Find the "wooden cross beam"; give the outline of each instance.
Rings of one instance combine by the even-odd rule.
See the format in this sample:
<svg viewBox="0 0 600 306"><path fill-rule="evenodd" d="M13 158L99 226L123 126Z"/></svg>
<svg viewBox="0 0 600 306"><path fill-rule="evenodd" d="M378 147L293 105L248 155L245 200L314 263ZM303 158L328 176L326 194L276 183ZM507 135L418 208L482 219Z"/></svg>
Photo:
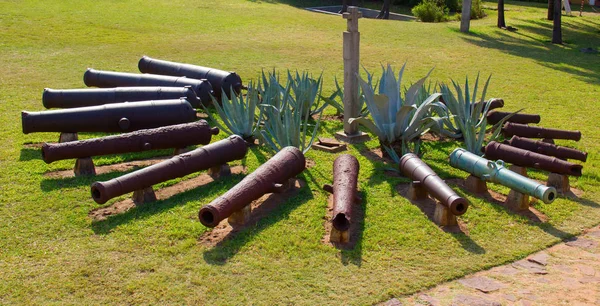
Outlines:
<svg viewBox="0 0 600 306"><path fill-rule="evenodd" d="M349 6L347 12L342 13L343 18L348 20L347 21L347 31L350 32L358 32L358 19L362 17L362 13L359 11L358 7L353 6Z"/></svg>

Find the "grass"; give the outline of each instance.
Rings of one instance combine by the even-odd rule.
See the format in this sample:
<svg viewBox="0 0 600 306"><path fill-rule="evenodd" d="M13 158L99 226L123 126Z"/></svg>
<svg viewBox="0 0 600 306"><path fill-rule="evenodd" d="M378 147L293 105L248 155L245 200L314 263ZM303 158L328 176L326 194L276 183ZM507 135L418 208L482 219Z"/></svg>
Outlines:
<svg viewBox="0 0 600 306"><path fill-rule="evenodd" d="M600 55L579 53L579 48L600 47L599 14L563 18L563 46L549 44L552 22L545 20L544 4L508 2L505 22L520 31L508 32L496 29L495 11L488 11L489 17L471 23L472 34L460 34L458 22L431 24L361 19L361 64L372 72L388 62L398 67L408 60L406 78L413 82L435 66L431 79L446 82L479 72L493 75L488 96L505 98L507 111L525 107L527 113L541 113L543 126L581 130L584 136L579 143L560 141L590 153L581 178L572 178L572 185L586 192L580 200L558 199L551 205L535 204L551 221L538 225L497 205L457 190L472 202L469 211L461 217L469 229L469 235L442 232L422 212L395 191L396 185L407 180L388 177L382 172L383 164L369 160L360 152L378 146L376 139L349 149L361 162L360 185L364 200L365 219L357 246L351 250L339 250L321 243L327 195L320 186L331 182L333 155L311 150L307 155L317 165L300 175L309 186L255 225L212 248L201 245L197 239L208 230L197 221L197 210L242 179L236 176L94 223L87 214L97 206L89 195L89 185L96 180L107 180L121 174L112 173L93 178L49 179L42 175L49 171L72 168L73 160L45 165L38 150L23 147L25 143L57 140L57 133L21 134L20 110L41 110L42 88L81 88L85 68L134 72L142 55L234 70L246 80L259 78L261 69L301 69L317 74L324 70L324 94L334 90L334 76L343 77L341 33L346 23L339 17L311 13L297 8L301 2L227 0L218 2L201 0L73 1L0 1L0 118L4 125L0 132L0 276L0 304L372 304L523 257L597 224L600 216L600 135L597 97L600 92ZM465 173L447 166L447 155L458 145L453 142L425 143L425 160L444 177L465 177ZM241 163L253 170L270 155L262 148L254 148ZM93 158L96 164L108 164L161 153L148 153ZM323 121L320 134L326 136L342 129L340 122ZM491 188L506 194L508 189L494 184ZM545 173L531 172L534 178L545 179Z"/></svg>

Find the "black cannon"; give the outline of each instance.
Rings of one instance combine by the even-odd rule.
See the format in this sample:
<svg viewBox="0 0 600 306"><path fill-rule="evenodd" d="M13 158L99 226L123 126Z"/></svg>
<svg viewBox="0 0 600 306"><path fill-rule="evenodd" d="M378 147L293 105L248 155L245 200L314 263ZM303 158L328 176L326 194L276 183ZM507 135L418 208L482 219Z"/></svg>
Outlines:
<svg viewBox="0 0 600 306"><path fill-rule="evenodd" d="M102 204L115 197L138 190L142 190L155 184L180 177L227 163L231 161L242 159L247 154L247 146L245 141L237 135L233 135L228 138L210 144L190 152L178 155L170 159L108 181L102 182L96 182L91 185L91 195L95 202Z"/></svg>
<svg viewBox="0 0 600 306"><path fill-rule="evenodd" d="M255 200L268 193L279 192L283 191L290 179L299 174L305 169L305 158L302 152L296 148L290 146L283 149L253 172L247 176L235 186L209 204L203 206L199 212L199 219L202 224L208 227L215 227L219 222L228 217L233 213L240 210Z"/></svg>
<svg viewBox="0 0 600 306"><path fill-rule="evenodd" d="M126 102L173 99L186 98L194 108L200 108L200 100L190 85L183 87L129 87L107 88L69 89L61 90L45 88L42 97L42 101L45 108L71 108L102 105L115 103Z"/></svg>
<svg viewBox="0 0 600 306"><path fill-rule="evenodd" d="M211 68L188 64L167 61L155 59L145 56L143 56L138 63L139 72L175 76L183 76L196 79L205 79L209 81L213 87L215 97L217 97L217 101L221 102L221 95L223 90L226 94L229 99L232 88L236 94L239 94L242 88L242 79L234 72L229 72Z"/></svg>
<svg viewBox="0 0 600 306"><path fill-rule="evenodd" d="M153 86L180 87L191 86L204 105L209 105L211 102L211 94L214 94L212 86L208 81L183 77L178 77L150 74L140 74L104 71L89 69L84 73L84 83L88 86L93 86L102 88L140 86Z"/></svg>
<svg viewBox="0 0 600 306"><path fill-rule="evenodd" d="M205 120L200 120L195 122L168 126L154 129L149 129L128 133L86 140L61 143L44 143L41 151L43 160L48 163L60 160L75 158L81 158L104 155L115 154L172 148L183 148L188 146L200 144L205 145L210 143L212 136L219 133L219 128L211 128Z"/></svg>
<svg viewBox="0 0 600 306"><path fill-rule="evenodd" d="M573 176L582 176L582 166L577 164L572 163L553 157L518 148L508 145L492 141L485 148L485 156L489 159L496 160L500 159L504 161L518 166L525 167L535 168L548 171L555 173Z"/></svg>
<svg viewBox="0 0 600 306"><path fill-rule="evenodd" d="M529 138L557 139L565 139L579 141L581 138L581 131L574 131L555 129L538 127L530 126L522 124L507 122L502 128L502 132L505 137L517 136Z"/></svg>
<svg viewBox="0 0 600 306"><path fill-rule="evenodd" d="M510 122L524 124L535 123L539 123L541 119L540 115L536 114L515 114L508 112L492 111L487 114L487 123L493 125L499 122L508 115L513 115L507 119L506 122Z"/></svg>
<svg viewBox="0 0 600 306"><path fill-rule="evenodd" d="M64 132L68 133L87 132L126 132L190 122L196 120L196 112L187 100L183 99L176 100L164 100L129 103L120 103L60 110L54 110L39 112L22 111L22 128L24 134L35 132Z"/></svg>
<svg viewBox="0 0 600 306"><path fill-rule="evenodd" d="M505 142L512 146L538 153L563 159L574 159L579 160L585 162L587 159L587 153L576 149L560 146L541 141L537 141L522 137L514 136L508 141Z"/></svg>

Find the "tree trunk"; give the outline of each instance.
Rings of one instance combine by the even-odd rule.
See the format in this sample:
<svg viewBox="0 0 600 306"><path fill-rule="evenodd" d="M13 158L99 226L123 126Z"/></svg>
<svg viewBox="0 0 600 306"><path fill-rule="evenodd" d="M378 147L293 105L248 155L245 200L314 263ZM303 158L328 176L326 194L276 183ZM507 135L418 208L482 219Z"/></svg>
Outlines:
<svg viewBox="0 0 600 306"><path fill-rule="evenodd" d="M561 14L562 16L561 8L562 4L561 0L554 0L554 15L553 28L552 43L557 44L563 44L562 40L561 19Z"/></svg>
<svg viewBox="0 0 600 306"><path fill-rule="evenodd" d="M468 33L469 31L470 24L471 10L472 1L470 0L464 0L462 6L461 23L460 27L460 31L464 33Z"/></svg>
<svg viewBox="0 0 600 306"><path fill-rule="evenodd" d="M554 4L555 0L548 0L548 10L547 19L549 20L553 20L554 16L554 9L555 5Z"/></svg>
<svg viewBox="0 0 600 306"><path fill-rule="evenodd" d="M498 0L498 16L497 27L502 28L506 28L504 12L504 0Z"/></svg>
<svg viewBox="0 0 600 306"><path fill-rule="evenodd" d="M381 10L377 16L376 18L379 19L389 19L390 9L390 4L391 0L384 0L384 3Z"/></svg>

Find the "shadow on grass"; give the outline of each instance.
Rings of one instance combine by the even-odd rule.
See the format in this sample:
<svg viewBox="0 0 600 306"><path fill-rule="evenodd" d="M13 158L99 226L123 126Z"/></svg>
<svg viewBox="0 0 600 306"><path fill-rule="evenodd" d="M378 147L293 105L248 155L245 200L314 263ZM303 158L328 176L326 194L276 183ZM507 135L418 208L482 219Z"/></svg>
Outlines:
<svg viewBox="0 0 600 306"><path fill-rule="evenodd" d="M224 265L230 259L238 253L242 247L263 231L272 225L286 218L294 210L301 205L313 198L312 192L309 186L305 185L298 192L295 196L288 201L279 205L273 205L273 203L267 203L268 199L252 211L251 215L264 215L266 216L257 221L256 224L250 224L245 226L239 230L232 231L213 247L203 252L203 257L208 264L215 265ZM303 173L298 177L302 180L307 181Z"/></svg>
<svg viewBox="0 0 600 306"><path fill-rule="evenodd" d="M104 181L109 180L140 169L145 168L144 166L135 166L124 172L116 170L106 173L96 175L82 176L77 176L62 178L47 178L43 179L40 183L40 188L44 191L50 191L63 188L77 187L86 185L90 185L95 182L100 181Z"/></svg>
<svg viewBox="0 0 600 306"><path fill-rule="evenodd" d="M19 161L42 160L41 150L36 148L26 147L27 148L22 148L20 152Z"/></svg>

